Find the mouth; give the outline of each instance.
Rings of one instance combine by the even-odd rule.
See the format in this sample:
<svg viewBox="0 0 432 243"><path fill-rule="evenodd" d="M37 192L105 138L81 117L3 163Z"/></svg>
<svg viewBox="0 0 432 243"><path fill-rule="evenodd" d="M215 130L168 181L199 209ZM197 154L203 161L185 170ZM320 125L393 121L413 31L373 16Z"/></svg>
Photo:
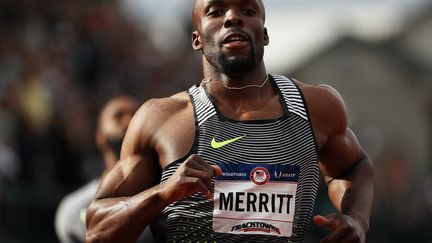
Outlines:
<svg viewBox="0 0 432 243"><path fill-rule="evenodd" d="M231 33L225 36L222 42L222 46L227 48L230 49L237 49L242 48L248 45L249 45L249 40L248 36L242 33L237 33L239 32L235 33Z"/></svg>

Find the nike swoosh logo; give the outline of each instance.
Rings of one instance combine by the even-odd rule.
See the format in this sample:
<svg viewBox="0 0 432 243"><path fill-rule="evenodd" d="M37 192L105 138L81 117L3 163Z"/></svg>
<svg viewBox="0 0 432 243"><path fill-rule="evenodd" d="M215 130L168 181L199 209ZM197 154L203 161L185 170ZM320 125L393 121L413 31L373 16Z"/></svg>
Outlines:
<svg viewBox="0 0 432 243"><path fill-rule="evenodd" d="M211 142L211 147L215 149L218 149L229 144L241 139L247 135L242 135L244 136L241 136L231 139L219 142L216 141L214 137L213 138Z"/></svg>

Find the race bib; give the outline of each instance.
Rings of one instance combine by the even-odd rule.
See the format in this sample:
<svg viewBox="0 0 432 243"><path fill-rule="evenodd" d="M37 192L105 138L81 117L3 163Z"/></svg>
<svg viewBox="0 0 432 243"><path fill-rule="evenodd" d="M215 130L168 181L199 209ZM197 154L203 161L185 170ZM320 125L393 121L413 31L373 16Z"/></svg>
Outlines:
<svg viewBox="0 0 432 243"><path fill-rule="evenodd" d="M220 164L223 174L215 178L213 221L213 231L222 233L241 234L256 234L289 237L292 235L292 230L295 207L295 201L299 175L299 166L295 165L277 165L255 164L248 165L224 164Z"/></svg>

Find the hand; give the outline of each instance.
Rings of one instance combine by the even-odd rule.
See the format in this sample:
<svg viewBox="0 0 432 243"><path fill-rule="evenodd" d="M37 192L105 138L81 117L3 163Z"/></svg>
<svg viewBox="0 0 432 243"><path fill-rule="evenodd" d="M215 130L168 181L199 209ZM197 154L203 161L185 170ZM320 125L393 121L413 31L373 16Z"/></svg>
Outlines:
<svg viewBox="0 0 432 243"><path fill-rule="evenodd" d="M327 216L316 215L313 219L315 223L319 226L328 228L333 232L319 242L322 243L334 243L338 242L345 243L365 243L365 236L366 232L362 228L360 224L356 220L351 217L347 215L331 214Z"/></svg>
<svg viewBox="0 0 432 243"><path fill-rule="evenodd" d="M222 174L222 170L219 166L211 165L204 161L199 155L193 154L182 163L171 177L161 184L161 197L165 202L170 203L180 200L197 192L200 192L210 200L212 197L212 190L213 190L211 181L214 176L218 176Z"/></svg>

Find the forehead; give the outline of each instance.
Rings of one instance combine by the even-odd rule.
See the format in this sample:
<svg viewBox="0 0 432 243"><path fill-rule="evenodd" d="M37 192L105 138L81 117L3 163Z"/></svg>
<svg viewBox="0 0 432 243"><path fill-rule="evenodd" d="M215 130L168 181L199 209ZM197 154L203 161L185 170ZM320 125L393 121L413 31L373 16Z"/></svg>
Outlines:
<svg viewBox="0 0 432 243"><path fill-rule="evenodd" d="M195 1L194 10L200 9L198 8L206 7L210 5L219 4L256 4L261 7L263 8L264 6L262 1L260 0L197 0Z"/></svg>
<svg viewBox="0 0 432 243"><path fill-rule="evenodd" d="M198 24L200 18L200 14L199 13L204 11L207 8L214 5L222 5L239 4L237 5L251 4L255 5L262 11L260 11L262 15L264 22L265 20L265 8L263 3L262 0L196 0L192 11L192 20L195 27L196 28Z"/></svg>
<svg viewBox="0 0 432 243"><path fill-rule="evenodd" d="M131 99L116 99L108 104L103 111L101 116L103 120L107 119L110 120L114 118L119 115L126 115L123 113L134 113L138 108L138 102L135 101Z"/></svg>

